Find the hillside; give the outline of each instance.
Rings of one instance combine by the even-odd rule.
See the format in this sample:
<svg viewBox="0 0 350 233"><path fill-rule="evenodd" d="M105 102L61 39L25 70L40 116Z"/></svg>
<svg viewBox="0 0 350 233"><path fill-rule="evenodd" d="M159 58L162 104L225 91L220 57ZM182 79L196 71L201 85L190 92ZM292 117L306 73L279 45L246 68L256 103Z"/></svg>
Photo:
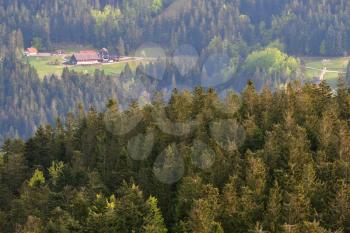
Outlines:
<svg viewBox="0 0 350 233"><path fill-rule="evenodd" d="M27 68L27 62L35 69L40 79L55 74L59 80L64 68L57 59L32 58L28 61L22 57L23 49L32 46L43 52L60 49L70 52L79 51L85 47L96 50L105 47L112 53L122 56L132 56L150 44L158 48L159 55L167 58L166 70L164 64L146 67L138 67L139 63L129 63L132 74L127 70L124 75L125 64L68 67L72 71L76 71L75 77L95 76L95 69L104 70L104 75L119 76L125 77L117 81L118 86L110 87L115 90L113 96L117 96L124 107L141 95L144 103L150 99L153 92L162 91L167 97L174 87L192 89L196 86L212 84L220 91L227 88L241 91L249 79L254 80L259 90L264 85L281 87L287 82L298 80L319 82L322 75L334 89L339 75L333 70L325 71L317 64L310 64L319 70L306 69L302 66L292 72L300 75L278 75L271 78L270 68L265 66L262 70L244 71L244 63L249 54L270 47L275 47L292 57L342 57L350 51L348 42L350 33L346 23L349 4L339 0L315 1L290 0L278 1L269 0L241 1L212 0L208 1L198 0L184 2L180 0L172 1L151 0L140 3L134 0L98 1L90 0L78 1L54 0L49 4L43 0L15 1L0 0L0 15L4 22L0 26L0 37L3 42L0 51L2 88L15 91L3 92L0 118L4 123L0 128L0 138L13 137L30 137L40 124L54 124L56 116L64 117L73 106L82 103L87 110L91 104L101 110L105 104L92 96L105 96L101 99L108 99L109 90L94 94L97 89L104 90L103 84L99 87L89 87L89 81L85 90L80 83L75 91L79 97L67 95L60 81L51 80L50 88L63 90L39 93L34 70ZM208 69L211 69L212 81L203 83ZM179 64L172 64L175 58L180 58ZM141 80L124 78L141 77ZM62 103L70 103L68 108Z"/></svg>
<svg viewBox="0 0 350 233"><path fill-rule="evenodd" d="M191 93L174 91L168 104L159 99L152 104L141 108L135 105L124 112L119 111L116 101L109 101L105 112L99 113L92 109L87 112L69 116L54 127L40 128L35 135L25 142L16 140L7 141L3 147L1 159L0 229L4 232L13 232L17 229L25 232L63 232L231 232L289 232L291 228L298 232L347 232L350 228L348 207L349 203L349 151L348 142L350 133L349 120L350 114L349 93L341 89L336 97L326 85L307 85L301 88L290 86L287 90L274 93L267 90L259 94L250 83L240 97L231 93L222 102L213 90L206 91L200 88Z"/></svg>
<svg viewBox="0 0 350 233"><path fill-rule="evenodd" d="M350 1L344 0L71 0L0 0L0 233L346 233L350 232L350 180L348 174L350 162Z"/></svg>

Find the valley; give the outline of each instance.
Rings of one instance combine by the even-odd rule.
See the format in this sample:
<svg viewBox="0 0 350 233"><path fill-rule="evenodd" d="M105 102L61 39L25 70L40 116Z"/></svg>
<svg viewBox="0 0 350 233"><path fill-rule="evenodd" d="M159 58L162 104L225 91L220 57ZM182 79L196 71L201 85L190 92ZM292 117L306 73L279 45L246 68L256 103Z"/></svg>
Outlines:
<svg viewBox="0 0 350 233"><path fill-rule="evenodd" d="M0 0L0 233L350 233L350 0Z"/></svg>
<svg viewBox="0 0 350 233"><path fill-rule="evenodd" d="M64 64L65 60L69 59L70 56L75 53L79 53L80 50L74 49L70 49L70 51L63 54L48 54L44 56L37 55L27 56L23 58L24 62L27 62L37 70L38 76L42 79L46 76L56 75L56 77L60 77L64 68L80 73L85 74L94 74L95 70L99 70L104 72L107 75L113 76L118 75L122 72L126 64L128 64L132 70L135 70L138 65L142 64L147 64L147 59L132 57L121 57L118 61L111 63L105 63L74 65Z"/></svg>

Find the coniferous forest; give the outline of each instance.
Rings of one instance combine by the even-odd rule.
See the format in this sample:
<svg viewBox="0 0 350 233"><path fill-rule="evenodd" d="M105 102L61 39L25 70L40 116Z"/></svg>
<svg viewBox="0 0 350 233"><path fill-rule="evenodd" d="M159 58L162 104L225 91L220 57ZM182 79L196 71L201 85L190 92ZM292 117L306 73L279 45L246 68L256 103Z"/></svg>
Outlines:
<svg viewBox="0 0 350 233"><path fill-rule="evenodd" d="M0 233L207 233L350 233L350 61L345 72L340 72L335 85L331 85L322 78L308 79L304 58L313 57L331 58L348 56L350 52L350 2L344 0L62 0L0 0ZM23 53L25 48L35 47L41 51L54 51L60 46L88 45L97 50L104 48L121 56L135 56L144 44L151 44L166 58L135 66L127 64L119 75L110 75L97 68L93 74L78 72L66 67L60 75L52 74L42 78Z"/></svg>
<svg viewBox="0 0 350 233"><path fill-rule="evenodd" d="M35 135L25 142L20 140L9 140L4 143L1 164L1 200L0 225L3 232L300 232L350 232L349 142L350 94L344 86L340 85L336 96L332 95L331 90L326 84L298 86L289 85L286 90L273 92L265 89L259 94L250 82L240 96L231 93L222 101L213 89L205 90L198 87L192 92L174 90L167 104L159 96L152 103L141 108L136 104L121 112L116 101L111 100L106 103L107 110L101 114L91 107L87 113L77 108L77 114L68 116L65 121L58 121L55 127L48 126L39 128Z"/></svg>

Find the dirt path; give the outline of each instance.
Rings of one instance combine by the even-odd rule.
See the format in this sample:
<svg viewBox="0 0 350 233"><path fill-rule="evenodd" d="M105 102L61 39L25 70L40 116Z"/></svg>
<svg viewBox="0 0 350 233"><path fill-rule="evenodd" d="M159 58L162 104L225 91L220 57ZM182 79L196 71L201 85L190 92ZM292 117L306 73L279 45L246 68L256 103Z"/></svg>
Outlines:
<svg viewBox="0 0 350 233"><path fill-rule="evenodd" d="M141 61L146 61L147 59L140 57L123 57L123 58L116 62L104 63L100 63L103 65L110 65L124 63L134 62Z"/></svg>

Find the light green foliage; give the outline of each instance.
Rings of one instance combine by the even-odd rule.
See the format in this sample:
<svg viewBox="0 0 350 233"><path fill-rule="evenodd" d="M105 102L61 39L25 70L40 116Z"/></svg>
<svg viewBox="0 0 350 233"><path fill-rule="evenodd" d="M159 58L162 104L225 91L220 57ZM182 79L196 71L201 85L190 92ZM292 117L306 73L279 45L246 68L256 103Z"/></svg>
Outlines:
<svg viewBox="0 0 350 233"><path fill-rule="evenodd" d="M52 180L53 184L56 184L57 180L61 174L65 165L64 164L62 161L58 162L54 161L51 166L48 170Z"/></svg>
<svg viewBox="0 0 350 233"><path fill-rule="evenodd" d="M159 12L162 8L163 6L163 0L153 0L152 4L151 5L151 10L155 13Z"/></svg>
<svg viewBox="0 0 350 233"><path fill-rule="evenodd" d="M245 43L241 42L230 42L229 40L225 39L221 39L220 37L216 36L209 42L208 49L211 54L219 53L220 54L226 55L231 58L230 59L229 66L223 70L223 74L226 78L227 77L236 73L239 61L240 54L245 53L246 46Z"/></svg>
<svg viewBox="0 0 350 233"><path fill-rule="evenodd" d="M141 232L146 233L166 233L167 231L166 226L165 228L164 220L160 211L158 207L158 202L156 198L155 197L151 197L147 200L146 204L146 208L148 208L148 213L144 218L143 231Z"/></svg>
<svg viewBox="0 0 350 233"><path fill-rule="evenodd" d="M156 198L151 196L145 201L142 193L135 184L128 186L125 182L123 186L119 191L119 196L117 199L114 194L110 198L106 198L103 194L97 194L93 203L89 210L87 225L88 232L128 232L151 233L166 233L167 231L162 214L158 206L158 202Z"/></svg>
<svg viewBox="0 0 350 233"><path fill-rule="evenodd" d="M276 48L266 48L266 49L259 51L254 52L249 55L246 60L244 64L243 69L247 74L254 74L258 70L266 72L268 75L277 74L288 76L290 76L293 72L297 72L301 63L295 58L287 55Z"/></svg>
<svg viewBox="0 0 350 233"><path fill-rule="evenodd" d="M217 36L215 36L210 42L208 46L209 49L212 49L216 47L220 44L221 40L221 38Z"/></svg>
<svg viewBox="0 0 350 233"><path fill-rule="evenodd" d="M114 210L116 207L116 200L117 202L115 195L111 195L113 196L110 196L109 200L107 200L107 208L110 210Z"/></svg>
<svg viewBox="0 0 350 233"><path fill-rule="evenodd" d="M116 8L110 5L106 5L103 10L93 9L91 11L91 15L95 24L93 27L94 31L94 33L99 36L97 37L103 37L107 39L103 40L102 40L97 43L99 47L107 47L107 41L111 41L117 32L122 16L122 14L118 7Z"/></svg>
<svg viewBox="0 0 350 233"><path fill-rule="evenodd" d="M39 186L45 184L45 178L43 174L43 172L38 169L36 169L31 179L30 179L28 184L31 188Z"/></svg>
<svg viewBox="0 0 350 233"><path fill-rule="evenodd" d="M108 21L112 21L114 24L116 20L122 16L121 11L117 8L115 8L109 5L106 5L102 11L98 10L95 9L91 10L91 14L95 20L98 27L102 26L102 25Z"/></svg>
<svg viewBox="0 0 350 233"><path fill-rule="evenodd" d="M267 47L270 48L275 48L281 50L279 51L284 51L285 47L283 43L282 44L280 40L276 40L271 42L270 42Z"/></svg>

